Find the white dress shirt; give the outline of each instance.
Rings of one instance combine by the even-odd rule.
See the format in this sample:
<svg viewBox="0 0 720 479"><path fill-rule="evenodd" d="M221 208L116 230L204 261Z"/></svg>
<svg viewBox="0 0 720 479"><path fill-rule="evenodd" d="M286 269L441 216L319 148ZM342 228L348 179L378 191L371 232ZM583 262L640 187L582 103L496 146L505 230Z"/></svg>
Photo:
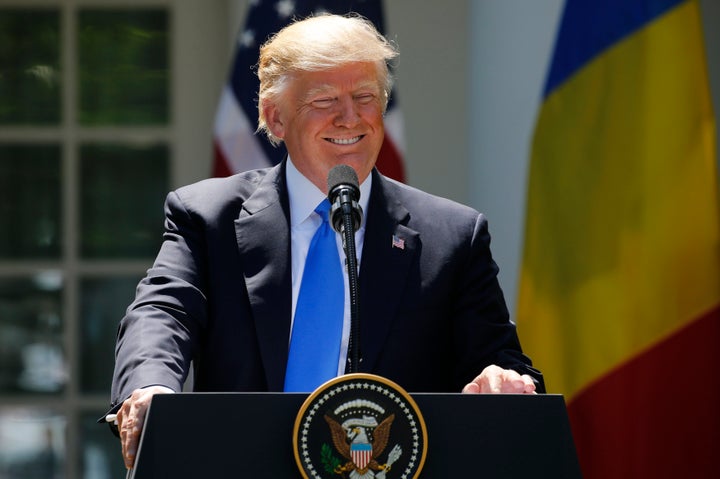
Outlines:
<svg viewBox="0 0 720 479"><path fill-rule="evenodd" d="M288 157L286 172L290 209L291 252L292 282L292 314L293 322L307 254L311 240L322 221L320 216L313 210L327 197L314 184L301 174ZM342 246L341 236L337 233L336 242L343 272L345 296L344 301L344 312L342 340L338 365L338 375L344 374L347 358L351 319L350 312L349 283L346 264L346 256ZM361 193L359 203L363 211L363 215L360 227L356 232L355 237L358 268L360 268L366 221L366 214L372 183L372 174L360 185Z"/></svg>

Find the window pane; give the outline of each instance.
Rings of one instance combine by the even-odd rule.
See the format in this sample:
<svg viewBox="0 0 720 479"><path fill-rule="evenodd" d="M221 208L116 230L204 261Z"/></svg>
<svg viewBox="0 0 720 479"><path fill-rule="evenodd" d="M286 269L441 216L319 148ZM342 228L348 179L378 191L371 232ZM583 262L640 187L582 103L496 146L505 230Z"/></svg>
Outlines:
<svg viewBox="0 0 720 479"><path fill-rule="evenodd" d="M60 118L60 49L59 14L56 10L32 9L14 9L2 8L0 12L0 124L51 124L58 123Z"/></svg>
<svg viewBox="0 0 720 479"><path fill-rule="evenodd" d="M54 478L63 477L66 420L63 416L49 411L25 408L1 408L0 414L0 477L17 479Z"/></svg>
<svg viewBox="0 0 720 479"><path fill-rule="evenodd" d="M63 323L61 314L62 308L61 300L62 278L59 272L47 271L30 278L0 278L0 393L61 393L67 380L66 360L62 344Z"/></svg>
<svg viewBox="0 0 720 479"><path fill-rule="evenodd" d="M81 281L81 359L80 364L81 392L86 393L94 393L107 395L109 403L110 388L114 362L114 350L117 327L127 307L134 300L135 289L141 277L131 277L99 278L86 278Z"/></svg>
<svg viewBox="0 0 720 479"><path fill-rule="evenodd" d="M79 120L82 125L137 124L167 124L169 115L168 26L168 16L165 10L114 10L110 9L88 10L79 12Z"/></svg>
<svg viewBox="0 0 720 479"><path fill-rule="evenodd" d="M81 149L81 226L80 251L83 258L153 258L157 252L162 239L163 205L168 187L169 163L167 147L163 145L135 147L114 145L84 145Z"/></svg>
<svg viewBox="0 0 720 479"><path fill-rule="evenodd" d="M126 472L121 454L121 446L118 438L114 436L106 424L98 424L96 420L107 411L98 411L83 414L81 420L81 442L80 446L82 470L81 479L111 479L125 477Z"/></svg>
<svg viewBox="0 0 720 479"><path fill-rule="evenodd" d="M57 145L41 145L37 146L0 144L0 259L25 259L58 258L61 250L60 149Z"/></svg>

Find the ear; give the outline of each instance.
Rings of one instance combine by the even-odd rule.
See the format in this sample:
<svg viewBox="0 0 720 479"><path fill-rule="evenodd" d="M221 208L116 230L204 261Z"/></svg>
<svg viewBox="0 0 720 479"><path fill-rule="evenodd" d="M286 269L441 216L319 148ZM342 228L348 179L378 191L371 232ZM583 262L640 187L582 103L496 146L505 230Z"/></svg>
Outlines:
<svg viewBox="0 0 720 479"><path fill-rule="evenodd" d="M280 110L277 105L273 102L265 100L262 106L264 115L268 129L274 136L280 139L284 139L285 127L283 117Z"/></svg>

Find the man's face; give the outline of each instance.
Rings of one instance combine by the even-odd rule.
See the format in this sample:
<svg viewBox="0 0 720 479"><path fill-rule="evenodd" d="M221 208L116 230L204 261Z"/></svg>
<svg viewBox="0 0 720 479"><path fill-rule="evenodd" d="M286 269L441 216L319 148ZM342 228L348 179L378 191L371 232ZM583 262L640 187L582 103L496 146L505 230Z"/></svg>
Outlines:
<svg viewBox="0 0 720 479"><path fill-rule="evenodd" d="M280 104L267 105L265 112L269 127L276 136L284 140L290 156L296 167L322 191L327 191L327 174L335 165L344 164L354 168L361 183L369 175L376 161L384 137L383 112L384 101L374 63L353 63L326 71L298 73L292 77Z"/></svg>

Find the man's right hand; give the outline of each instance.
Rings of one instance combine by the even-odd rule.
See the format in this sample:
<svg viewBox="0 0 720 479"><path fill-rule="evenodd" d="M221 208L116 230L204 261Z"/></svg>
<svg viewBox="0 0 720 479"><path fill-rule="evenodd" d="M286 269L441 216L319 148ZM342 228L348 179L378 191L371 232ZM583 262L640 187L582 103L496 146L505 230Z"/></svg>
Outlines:
<svg viewBox="0 0 720 479"><path fill-rule="evenodd" d="M117 423L121 441L123 458L125 463L126 468L131 469L134 465L141 433L144 424L147 411L153 395L157 394L174 393L172 389L162 386L152 386L135 390L129 398L125 400L117 414Z"/></svg>

